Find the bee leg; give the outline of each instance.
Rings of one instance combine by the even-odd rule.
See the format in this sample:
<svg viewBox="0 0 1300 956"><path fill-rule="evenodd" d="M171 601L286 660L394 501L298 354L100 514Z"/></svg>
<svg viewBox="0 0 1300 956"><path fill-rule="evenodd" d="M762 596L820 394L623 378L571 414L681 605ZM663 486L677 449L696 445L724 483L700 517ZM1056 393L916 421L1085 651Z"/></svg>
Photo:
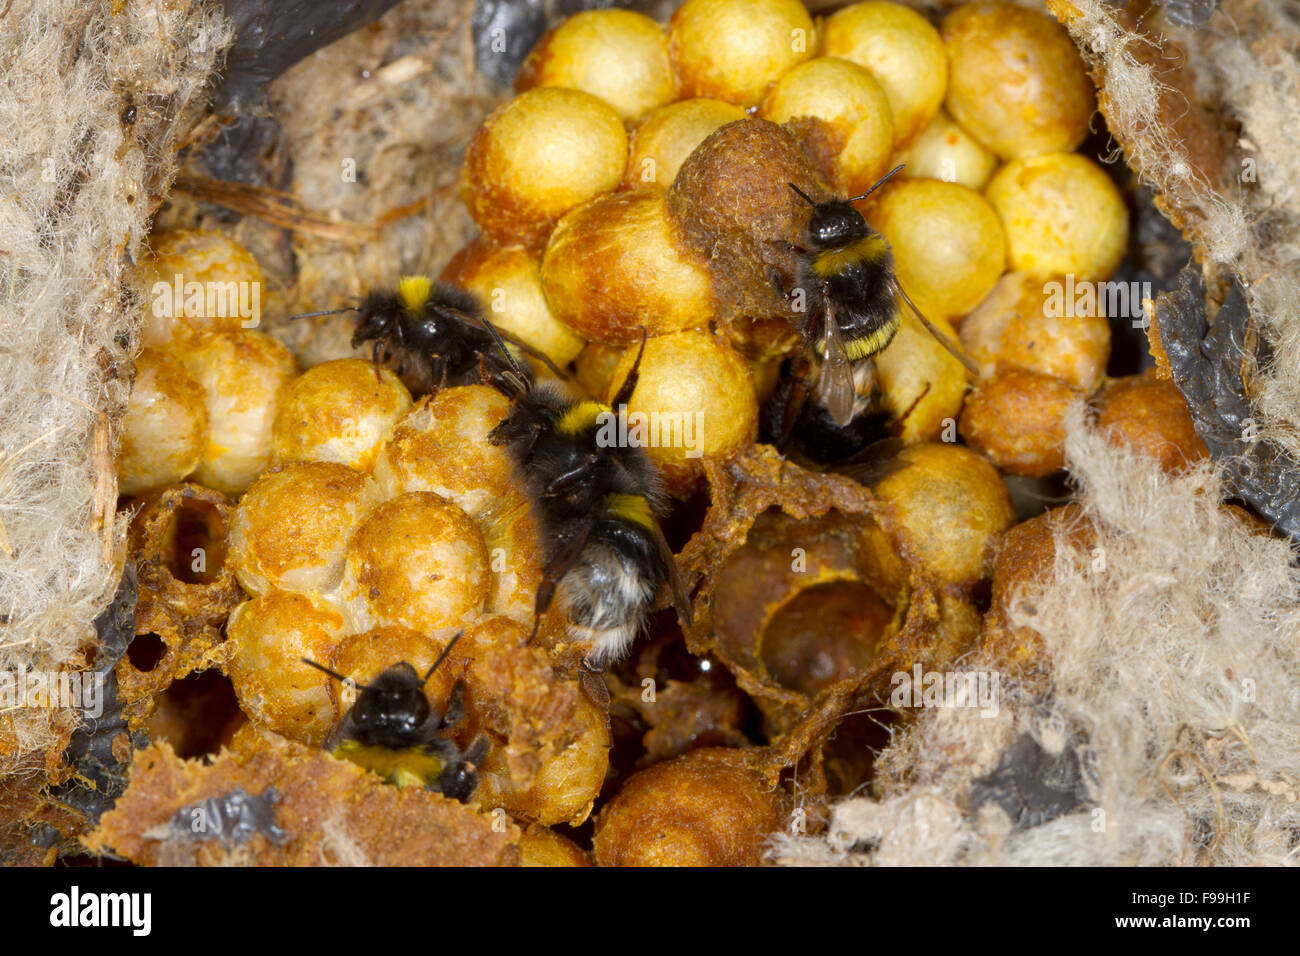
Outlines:
<svg viewBox="0 0 1300 956"><path fill-rule="evenodd" d="M430 356L430 369L431 389L430 394L436 394L445 387L447 370L445 358L440 355L435 354Z"/></svg>
<svg viewBox="0 0 1300 956"><path fill-rule="evenodd" d="M791 370L792 383L783 414L781 430L776 447L782 452L787 446L810 390L809 381L811 370L811 364L806 357L801 356L795 362Z"/></svg>
<svg viewBox="0 0 1300 956"><path fill-rule="evenodd" d="M480 736L463 756L453 741L443 738L436 738L427 744L427 749L440 757L446 765L444 769L427 788L463 803L471 796L477 785L477 765L487 750L487 737ZM472 759L470 753L480 750L477 759Z"/></svg>
<svg viewBox="0 0 1300 956"><path fill-rule="evenodd" d="M569 489L578 484L590 474L595 466L596 462L595 458L589 458L586 462L555 478L542 493L542 497L549 499L559 497L567 493Z"/></svg>
<svg viewBox="0 0 1300 956"><path fill-rule="evenodd" d="M923 389L912 402L905 411L891 422L890 425L896 436L902 433L903 425L922 399L927 395L931 387L931 383L927 381Z"/></svg>
<svg viewBox="0 0 1300 956"><path fill-rule="evenodd" d="M606 668L594 665L588 657L583 657L579 667L579 678L581 686L585 695L603 709L607 708L610 702L610 694L603 677Z"/></svg>
<svg viewBox="0 0 1300 956"><path fill-rule="evenodd" d="M771 271L771 281L775 291L782 299L789 299L793 290L786 287L784 278L781 272L774 268Z"/></svg>
<svg viewBox="0 0 1300 956"><path fill-rule="evenodd" d="M533 643L537 637L541 618L551 606L557 586L578 559L595 525L594 520L584 520L567 539L562 542L559 549L547 562L543 569L543 576L535 598L534 621L528 643Z"/></svg>
<svg viewBox="0 0 1300 956"><path fill-rule="evenodd" d="M646 328L641 326L641 340L637 356L628 374L611 402L611 407L617 412L620 406L626 405L634 391L639 378L639 370L647 338Z"/></svg>
<svg viewBox="0 0 1300 956"><path fill-rule="evenodd" d="M464 681L458 680L455 684L450 695L446 711L442 718L441 723L442 727L452 727L460 723L464 716Z"/></svg>
<svg viewBox="0 0 1300 956"><path fill-rule="evenodd" d="M377 383L382 382L381 373L381 354L383 350L384 343L382 339L377 339L373 344L372 359Z"/></svg>
<svg viewBox="0 0 1300 956"><path fill-rule="evenodd" d="M807 254L808 250L786 240L778 239L768 239L766 244L784 253L798 255L802 255Z"/></svg>

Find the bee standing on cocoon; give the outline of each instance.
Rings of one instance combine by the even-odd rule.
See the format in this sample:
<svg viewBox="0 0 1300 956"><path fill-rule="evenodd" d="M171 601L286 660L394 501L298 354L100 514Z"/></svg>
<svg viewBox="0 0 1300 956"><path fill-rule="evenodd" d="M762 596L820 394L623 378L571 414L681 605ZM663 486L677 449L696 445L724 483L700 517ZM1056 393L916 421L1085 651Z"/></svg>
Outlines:
<svg viewBox="0 0 1300 956"><path fill-rule="evenodd" d="M495 347L499 332L488 330L478 300L471 294L451 284L411 275L401 277L396 288L370 291L357 306L295 315L294 319L336 314L353 310L359 314L351 345L355 348L372 341L376 374L382 361L388 361L415 397L435 393L444 387L477 384L483 381L496 385L496 380L506 368ZM559 377L567 377L544 354L507 335L511 346L546 365Z"/></svg>
<svg viewBox="0 0 1300 956"><path fill-rule="evenodd" d="M780 292L797 305L797 328L808 347L806 354L794 360L788 385L777 393L783 404L775 437L779 447L785 445L799 420L809 391L836 426L845 428L872 407L876 383L873 358L890 344L902 323L898 302L904 302L926 329L974 375L978 370L920 311L897 281L889 243L871 227L852 203L866 198L904 167L898 165L861 196L817 202L792 183L788 186L813 208L801 244L779 243L797 255L797 267L790 285L778 272L774 277Z"/></svg>
<svg viewBox="0 0 1300 956"><path fill-rule="evenodd" d="M420 786L465 803L477 786L477 768L487 754L488 738L480 734L464 753L447 734L464 718L464 682L456 681L444 715L431 708L423 688L461 636L457 632L422 679L407 660L388 667L370 684L358 685L360 692L335 733L324 744L337 759L347 760L379 775L397 787ZM351 679L305 657L301 661L349 685Z"/></svg>
<svg viewBox="0 0 1300 956"><path fill-rule="evenodd" d="M642 329L641 352L610 406L589 400L572 400L551 384L534 385L514 359L506 355L513 371L501 375L514 402L509 415L489 434L489 440L508 449L529 493L549 546L535 602L534 637L541 618L558 595L571 636L591 647L583 664L592 673L621 656L639 633L648 607L665 581L669 584L679 619L689 627L692 612L673 557L658 522L665 504L658 475L642 448L602 440L625 410L636 384L646 335Z"/></svg>

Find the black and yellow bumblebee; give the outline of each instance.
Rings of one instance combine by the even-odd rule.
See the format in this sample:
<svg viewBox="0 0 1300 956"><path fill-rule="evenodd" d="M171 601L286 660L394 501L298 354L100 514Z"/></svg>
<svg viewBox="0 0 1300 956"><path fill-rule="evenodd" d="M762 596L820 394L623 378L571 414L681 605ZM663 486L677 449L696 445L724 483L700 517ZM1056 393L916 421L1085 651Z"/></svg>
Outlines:
<svg viewBox="0 0 1300 956"><path fill-rule="evenodd" d="M387 668L370 684L356 684L339 673L304 657L302 661L361 691L341 723L324 744L334 757L349 761L377 774L396 787L421 786L464 803L477 787L477 768L487 753L488 739L481 734L463 753L449 734L464 717L464 684L458 680L452 690L445 713L439 714L429 703L423 688L460 638L460 632L451 640L422 679L410 662L402 661Z"/></svg>
<svg viewBox="0 0 1300 956"><path fill-rule="evenodd" d="M506 358L516 369L505 377L513 403L507 417L488 435L491 442L506 448L530 497L545 540L550 542L535 603L534 637L541 617L557 598L567 619L569 636L590 646L583 666L597 672L624 653L637 636L648 608L666 582L681 622L690 625L691 611L674 558L659 524L666 502L655 467L641 447L605 442L602 435L627 433L607 426L613 416L624 416L637 380L645 342L643 330L640 352L611 405L569 398L555 383L532 384L511 356Z"/></svg>
<svg viewBox="0 0 1300 956"><path fill-rule="evenodd" d="M900 303L906 304L922 325L974 375L978 370L918 309L897 281L890 246L852 204L866 198L904 167L900 164L860 196L817 202L791 182L786 185L812 207L801 243L779 243L797 255L793 283L787 287L776 275L778 289L789 298L802 289L803 305L795 324L806 345L806 353L791 363L789 386L785 389L777 444L784 444L799 421L809 390L834 425L846 429L857 417L870 412L877 386L873 357L890 344L901 325Z"/></svg>
<svg viewBox="0 0 1300 956"><path fill-rule="evenodd" d="M435 282L427 276L402 276L395 289L372 290L354 307L295 315L294 319L356 311L359 315L351 343L354 349L373 342L373 358L377 373L381 362L388 362L416 397L437 392L441 387L474 384L484 381L493 385L505 367L496 346L498 336L508 342L509 346L545 364L560 378L566 377L544 354L498 330L490 330L475 296L449 283Z"/></svg>

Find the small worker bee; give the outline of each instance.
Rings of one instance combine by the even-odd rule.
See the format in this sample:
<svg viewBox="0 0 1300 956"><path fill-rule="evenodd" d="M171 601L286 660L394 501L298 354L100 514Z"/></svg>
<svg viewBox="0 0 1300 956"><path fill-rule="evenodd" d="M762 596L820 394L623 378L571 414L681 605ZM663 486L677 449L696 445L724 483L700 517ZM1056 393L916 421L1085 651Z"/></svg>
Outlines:
<svg viewBox="0 0 1300 956"><path fill-rule="evenodd" d="M558 377L566 377L544 354L495 329L489 330L476 297L450 283L434 282L426 276L403 276L395 289L372 290L355 307L294 315L294 319L356 311L359 316L352 339L353 349L372 341L376 374L381 361L388 360L415 396L431 394L446 386L476 384L486 379L491 385L506 367L498 356L497 337L504 338L510 346L548 366Z"/></svg>
<svg viewBox="0 0 1300 956"><path fill-rule="evenodd" d="M778 288L788 297L803 289L806 307L800 314L798 330L808 347L807 353L794 361L791 370L793 380L782 417L779 443L783 445L799 419L809 388L836 426L843 428L870 407L875 390L874 356L889 345L901 325L900 302L905 303L922 325L974 375L978 370L918 309L898 282L888 241L871 227L852 203L866 198L904 167L900 164L860 196L818 203L792 183L787 185L813 208L801 244L779 243L798 255L793 285L788 289L777 275Z"/></svg>
<svg viewBox="0 0 1300 956"><path fill-rule="evenodd" d="M476 769L486 755L489 740L481 734L463 754L447 733L463 719L464 682L456 681L444 715L432 709L422 689L461 637L459 632L447 645L422 679L410 663L403 661L386 668L371 684L357 685L343 675L304 657L302 661L349 685L358 687L360 691L339 727L324 744L336 758L351 761L397 786L422 786L464 803L478 786Z"/></svg>
<svg viewBox="0 0 1300 956"><path fill-rule="evenodd" d="M612 416L623 416L636 384L646 338L643 329L641 351L611 405L568 398L554 384L533 385L511 357L514 373L503 376L514 403L509 414L489 435L490 442L507 448L531 497L549 547L535 603L534 637L540 620L558 595L572 637L591 646L583 666L595 673L624 653L639 632L647 609L663 584L668 582L679 618L689 626L692 612L673 555L658 523L666 503L655 468L640 446L611 444L601 439Z"/></svg>

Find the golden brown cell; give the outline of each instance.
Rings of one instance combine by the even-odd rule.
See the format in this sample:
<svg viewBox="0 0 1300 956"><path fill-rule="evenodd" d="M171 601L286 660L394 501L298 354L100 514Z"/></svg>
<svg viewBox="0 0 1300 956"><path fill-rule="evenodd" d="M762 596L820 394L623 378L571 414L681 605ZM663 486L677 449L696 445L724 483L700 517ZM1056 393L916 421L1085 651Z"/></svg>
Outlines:
<svg viewBox="0 0 1300 956"><path fill-rule="evenodd" d="M502 807L512 816L546 825L561 823L580 825L590 814L608 772L610 739L605 713L587 697L579 695L576 699L576 708L571 724L577 739L556 753L545 755L529 787L520 788L513 783L504 751L498 747L491 749L483 765L476 801L484 808Z"/></svg>
<svg viewBox="0 0 1300 956"><path fill-rule="evenodd" d="M1006 260L1006 237L996 212L980 194L964 186L936 180L898 180L883 189L867 214L871 224L890 242L897 276L902 287L928 319L949 319L966 314L983 300L1002 275Z"/></svg>
<svg viewBox="0 0 1300 956"><path fill-rule="evenodd" d="M1009 162L994 175L984 192L1002 220L1007 236L1010 267L1046 278L1055 274L1072 275L1076 281L1103 281L1111 278L1124 254L1128 238L1128 210L1115 184L1097 164L1083 155L1055 152Z"/></svg>
<svg viewBox="0 0 1300 956"><path fill-rule="evenodd" d="M411 408L411 396L397 375L388 369L377 369L371 362L359 359L340 359L315 366L291 382L282 395L274 422L273 436L275 461L279 464L308 461L333 461L367 472L395 424Z"/></svg>
<svg viewBox="0 0 1300 956"><path fill-rule="evenodd" d="M653 186L669 187L691 152L713 132L726 124L745 118L746 114L740 107L716 99L694 98L669 104L653 111L636 127L632 135L625 184L632 187Z"/></svg>
<svg viewBox="0 0 1300 956"><path fill-rule="evenodd" d="M603 9L580 12L570 17L542 38L521 67L514 84L518 93L536 87L565 87L593 94L612 106L623 120L632 120L676 98L676 84L668 58L666 37L660 25L645 15L625 10Z"/></svg>
<svg viewBox="0 0 1300 956"><path fill-rule="evenodd" d="M946 105L953 118L993 152L1006 159L1073 150L1085 138L1095 105L1095 91L1080 55L1065 30L1046 14L1011 3L977 2L962 5L947 16L942 25L950 72Z"/></svg>
<svg viewBox="0 0 1300 956"><path fill-rule="evenodd" d="M382 499L373 479L344 465L331 462L294 463L261 475L240 500L234 515L229 533L230 562L242 586L252 595L261 595L273 589L307 592L327 591L338 585L343 571L344 552L351 534L365 513Z"/></svg>
<svg viewBox="0 0 1300 956"><path fill-rule="evenodd" d="M590 867L592 864L587 854L572 841L549 828L535 824L526 828L519 842L521 857L520 865L524 867Z"/></svg>
<svg viewBox="0 0 1300 956"><path fill-rule="evenodd" d="M898 437L910 444L925 441L950 440L966 394L968 374L964 365L904 307L901 313L901 324L889 346L874 357L884 407L897 422ZM931 318L932 323L954 347L960 350L957 334L947 322L940 318Z"/></svg>
<svg viewBox="0 0 1300 956"><path fill-rule="evenodd" d="M296 362L287 348L268 336L252 330L238 329L232 332L205 333L177 345L174 352L205 391L209 426L204 458L192 475L195 481L229 494L240 494L271 462L273 454L272 426L279 408L282 393L296 372Z"/></svg>
<svg viewBox="0 0 1300 956"><path fill-rule="evenodd" d="M622 356L624 347L617 345L609 345L592 341L585 346L577 361L575 368L575 377L578 383L591 397L599 399L606 394L610 377Z"/></svg>
<svg viewBox="0 0 1300 956"><path fill-rule="evenodd" d="M253 721L280 734L313 745L321 745L332 728L335 714L327 675L301 661L303 657L327 663L351 626L343 609L316 596L284 591L272 591L239 606L232 612L227 626L229 654L225 667L244 713Z"/></svg>
<svg viewBox="0 0 1300 956"><path fill-rule="evenodd" d="M815 41L813 24L806 8L797 0L688 0L677 9L669 23L669 55L680 84L682 97L709 97L748 107L758 104L768 86L795 65L811 57Z"/></svg>
<svg viewBox="0 0 1300 956"><path fill-rule="evenodd" d="M199 466L207 445L208 415L205 393L180 360L160 350L145 348L135 361L136 374L122 427L122 444L116 461L119 494L133 495L182 480Z"/></svg>
<svg viewBox="0 0 1300 956"><path fill-rule="evenodd" d="M1141 374L1119 379L1111 383L1100 397L1097 425L1106 431L1110 441L1135 453L1155 459L1167 473L1176 473L1190 464L1208 457L1208 450L1196 431L1185 398L1170 380L1158 378L1153 368Z"/></svg>
<svg viewBox="0 0 1300 956"><path fill-rule="evenodd" d="M140 264L141 288L146 297L145 320L140 337L145 347L164 347L178 339L190 339L203 332L233 332L241 328L254 328L259 324L261 308L265 301L264 275L255 257L242 245L220 232L195 229L165 230L149 237L150 252Z"/></svg>
<svg viewBox="0 0 1300 956"><path fill-rule="evenodd" d="M430 492L414 492L401 495L372 510L357 528L349 543L340 594L360 627L367 628L382 624L401 625L438 639L452 635L482 611L490 588L489 559L482 532L457 505Z"/></svg>
<svg viewBox="0 0 1300 956"><path fill-rule="evenodd" d="M641 326L652 336L706 325L712 317L714 306L710 275L704 260L681 242L667 219L664 190L647 189L601 196L566 215L553 232L542 259L541 278L545 294L556 316L583 338L610 344L624 344L639 338Z"/></svg>
<svg viewBox="0 0 1300 956"><path fill-rule="evenodd" d="M730 554L716 573L711 610L718 651L728 663L735 662L760 678L810 698L828 686L865 675L874 662L879 646L897 631L908 601L907 573L879 525L868 517L837 512L799 520L775 508L759 513L740 547Z"/></svg>
<svg viewBox="0 0 1300 956"><path fill-rule="evenodd" d="M536 592L541 583L545 550L542 545L542 532L535 515L532 501L517 487L507 489L483 512L475 517L484 537L489 556L491 587L486 606L488 612L505 615L531 628L534 614ZM543 627L541 637L547 633Z"/></svg>
<svg viewBox="0 0 1300 956"><path fill-rule="evenodd" d="M479 237L456 253L442 271L441 279L465 289L480 298L486 316L497 328L546 355L554 364L562 368L575 359L584 344L583 338L554 316L543 292L538 254L524 247L499 245Z"/></svg>
<svg viewBox="0 0 1300 956"><path fill-rule="evenodd" d="M808 223L809 206L785 184L792 183L816 201L828 199L832 194L819 179L807 153L788 128L760 119L747 119L726 125L709 136L687 159L668 193L669 219L691 249L710 260L719 323L734 344L749 356L765 359L783 357L799 344L791 303L774 288L774 274L782 273L788 285L797 265L788 245L798 240Z"/></svg>
<svg viewBox="0 0 1300 956"><path fill-rule="evenodd" d="M1064 468L1065 414L1070 406L1084 397L1082 392L1058 378L1013 367L1003 367L991 378L981 381L967 399L961 416L960 433L970 446L983 454L1001 471L1032 477L1042 477Z"/></svg>
<svg viewBox="0 0 1300 956"><path fill-rule="evenodd" d="M946 114L941 109L926 128L897 158L905 167L899 175L905 178L925 178L957 183L978 191L983 189L997 167L997 158Z"/></svg>
<svg viewBox="0 0 1300 956"><path fill-rule="evenodd" d="M753 441L757 431L758 405L748 361L706 332L689 331L648 339L642 358L638 382L628 403L628 438L641 442L673 491L685 491L702 472L702 458L725 458L736 453ZM605 400L610 401L628 373L639 351L639 344L628 347L613 374Z"/></svg>
<svg viewBox="0 0 1300 956"><path fill-rule="evenodd" d="M704 748L652 766L631 776L599 814L594 839L596 860L602 866L759 866L769 836L785 826L789 802L783 791L768 786L759 770L756 752L743 749Z"/></svg>
<svg viewBox="0 0 1300 956"><path fill-rule="evenodd" d="M540 244L561 216L587 200L616 187L623 178L627 160L627 134L615 108L589 93L558 87L543 87L525 91L492 113L475 134L467 148L461 174L461 196L472 217L484 233L504 243Z"/></svg>
<svg viewBox="0 0 1300 956"><path fill-rule="evenodd" d="M1090 394L1100 383L1109 359L1111 338L1109 320L1096 308L1063 293L1074 286L1063 276L1040 277L1019 271L1003 277L989 296L961 323L960 337L970 356L990 374L997 366L1013 366L1055 377Z"/></svg>
<svg viewBox="0 0 1300 956"><path fill-rule="evenodd" d="M916 11L894 2L864 2L846 7L827 18L822 31L821 52L828 56L845 58L870 70L885 91L891 105L897 146L905 146L929 124L943 101L948 82L948 67L944 47L938 32Z"/></svg>
<svg viewBox="0 0 1300 956"><path fill-rule="evenodd" d="M967 587L989 575L999 537L1015 522L1015 513L1008 491L994 467L974 452L957 445L942 443L914 445L898 453L900 467L874 484L873 491L890 506L889 513L898 546L916 558L943 586Z"/></svg>
<svg viewBox="0 0 1300 956"><path fill-rule="evenodd" d="M818 57L798 65L782 76L767 93L759 110L760 117L779 124L802 118L818 121L810 139L825 146L817 152L824 154L823 174L844 196L865 193L887 169L894 142L894 123L889 101L880 85L866 68L847 60L834 57Z"/></svg>
<svg viewBox="0 0 1300 956"><path fill-rule="evenodd" d="M500 391L485 385L471 385L443 389L417 403L395 426L375 459L373 474L388 497L408 492L432 492L455 503L461 510L475 519L498 504L514 486L513 464L505 449L490 443L487 436L507 414L511 403Z"/></svg>

